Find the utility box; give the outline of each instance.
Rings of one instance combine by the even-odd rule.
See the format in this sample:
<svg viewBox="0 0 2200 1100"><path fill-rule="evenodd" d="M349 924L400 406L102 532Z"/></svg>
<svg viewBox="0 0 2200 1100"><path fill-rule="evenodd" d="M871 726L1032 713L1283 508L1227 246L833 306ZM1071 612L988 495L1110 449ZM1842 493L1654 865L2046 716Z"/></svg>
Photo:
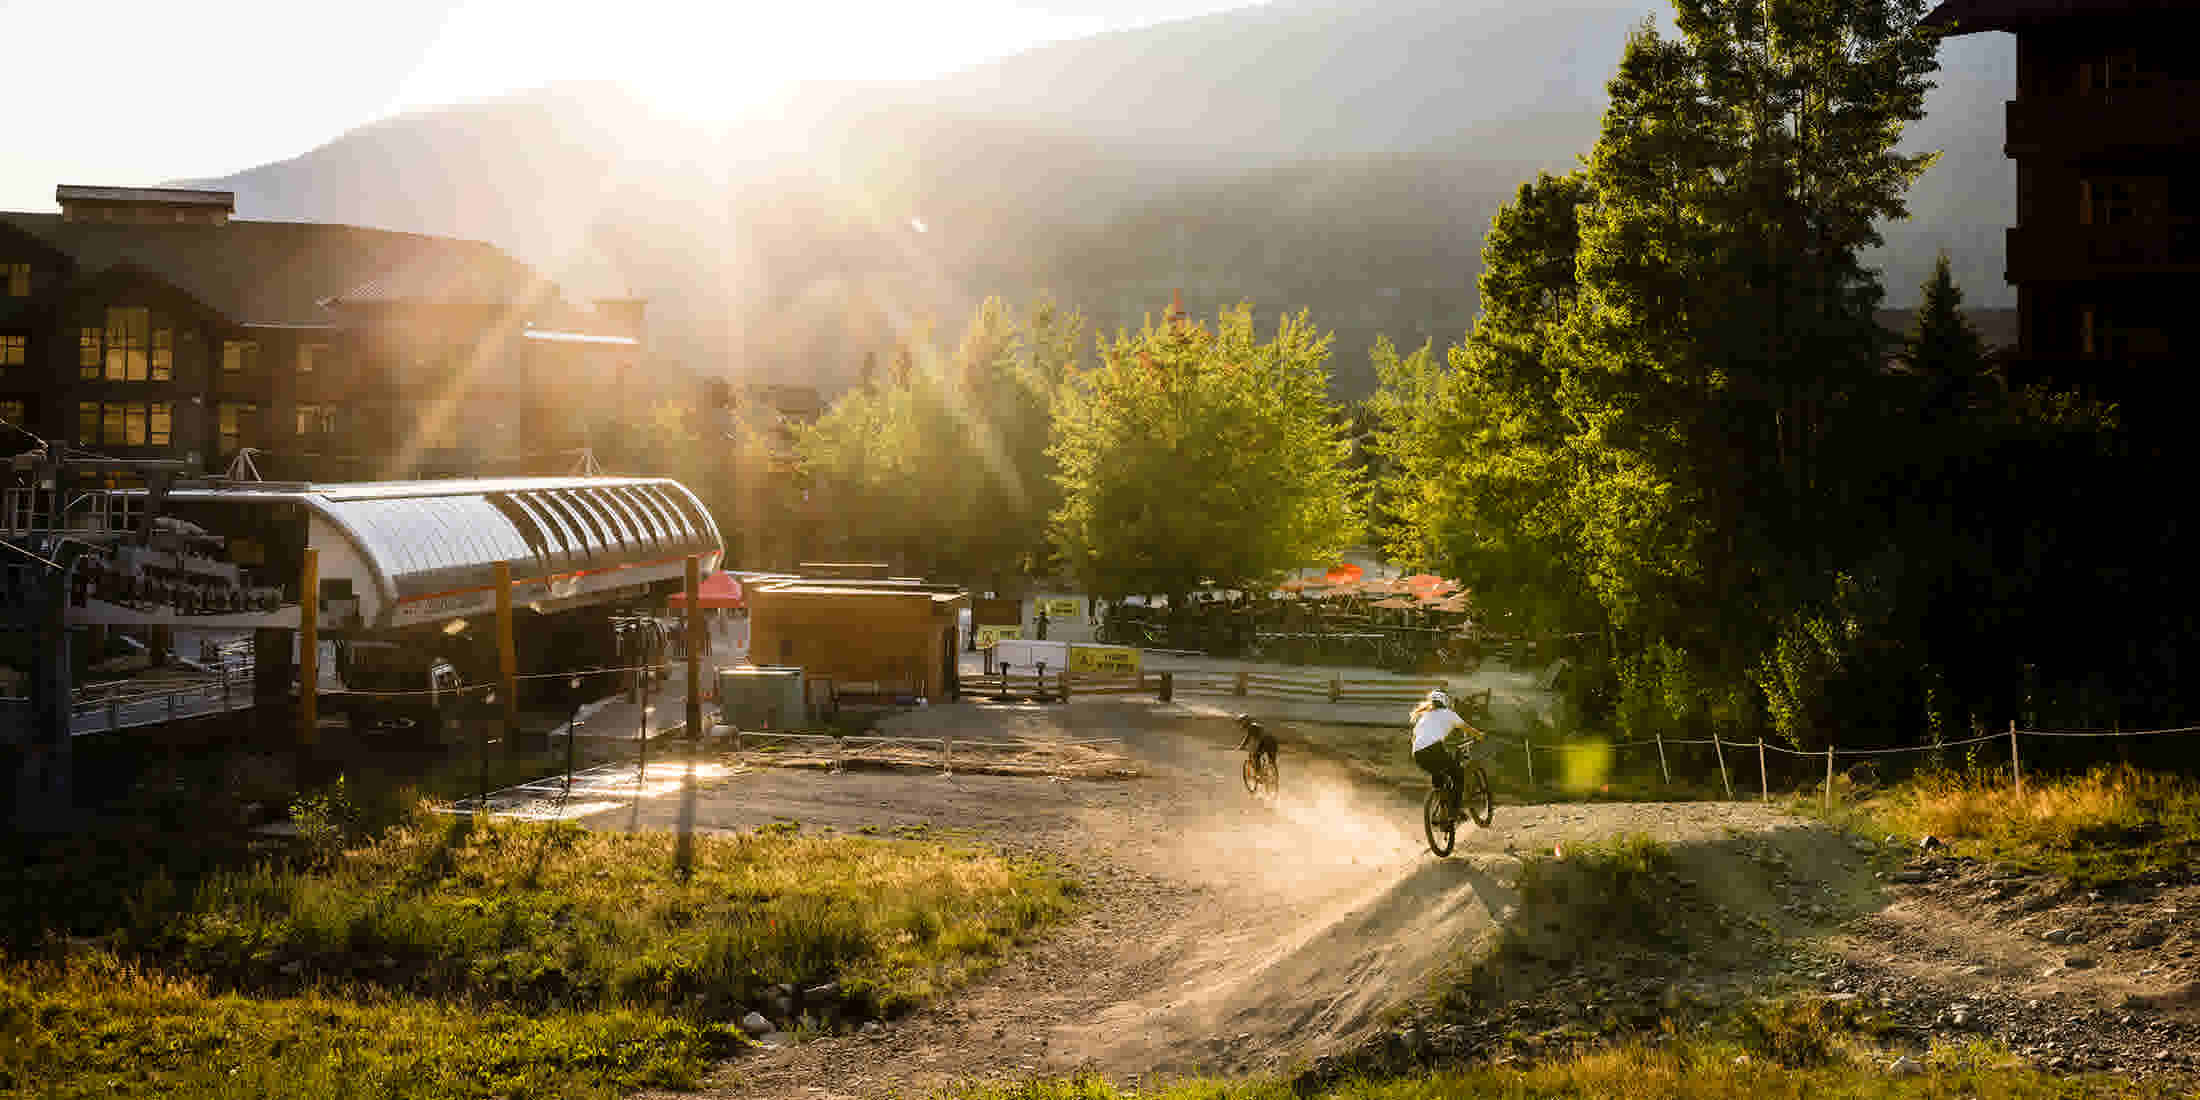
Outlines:
<svg viewBox="0 0 2200 1100"><path fill-rule="evenodd" d="M809 717L803 668L776 666L743 666L719 669L717 682L721 722L741 730L782 730L798 728L808 724Z"/></svg>

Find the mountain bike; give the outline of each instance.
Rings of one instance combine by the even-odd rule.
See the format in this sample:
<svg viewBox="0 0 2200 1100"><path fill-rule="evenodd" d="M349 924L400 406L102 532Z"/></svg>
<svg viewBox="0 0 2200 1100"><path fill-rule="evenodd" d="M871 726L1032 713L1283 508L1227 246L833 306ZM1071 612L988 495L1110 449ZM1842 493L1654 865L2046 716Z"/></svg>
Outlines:
<svg viewBox="0 0 2200 1100"><path fill-rule="evenodd" d="M1256 750L1248 752L1242 768L1242 776L1246 791L1258 798L1275 798L1280 792L1278 770L1275 757Z"/></svg>
<svg viewBox="0 0 2200 1100"><path fill-rule="evenodd" d="M1493 819L1494 809L1493 795L1485 771L1466 749L1447 745L1461 769L1463 790L1455 790L1441 784L1431 791L1424 803L1424 825L1430 851L1439 857L1448 856L1454 848L1456 828L1463 813L1479 827L1488 827Z"/></svg>

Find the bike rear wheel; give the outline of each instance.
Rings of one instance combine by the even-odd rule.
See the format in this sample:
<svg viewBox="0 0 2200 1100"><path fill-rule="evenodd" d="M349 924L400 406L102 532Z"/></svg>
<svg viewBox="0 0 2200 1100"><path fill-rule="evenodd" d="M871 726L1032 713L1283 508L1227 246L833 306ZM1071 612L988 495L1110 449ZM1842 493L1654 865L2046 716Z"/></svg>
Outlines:
<svg viewBox="0 0 2200 1100"><path fill-rule="evenodd" d="M1258 770L1260 780L1268 796L1272 798L1280 796L1280 790L1279 771L1277 763L1273 758L1264 758Z"/></svg>
<svg viewBox="0 0 2200 1100"><path fill-rule="evenodd" d="M1424 804L1424 825L1429 848L1434 855L1441 857L1448 856L1454 848L1456 820L1451 811L1446 791L1440 787L1431 790Z"/></svg>
<svg viewBox="0 0 2200 1100"><path fill-rule="evenodd" d="M1462 801L1465 813L1480 827L1489 827L1494 815L1494 802L1492 792L1485 772L1478 764L1469 763L1464 766L1464 787Z"/></svg>
<svg viewBox="0 0 2200 1100"><path fill-rule="evenodd" d="M1260 787L1260 775L1254 759L1249 756L1242 765L1242 780L1247 793L1258 795Z"/></svg>

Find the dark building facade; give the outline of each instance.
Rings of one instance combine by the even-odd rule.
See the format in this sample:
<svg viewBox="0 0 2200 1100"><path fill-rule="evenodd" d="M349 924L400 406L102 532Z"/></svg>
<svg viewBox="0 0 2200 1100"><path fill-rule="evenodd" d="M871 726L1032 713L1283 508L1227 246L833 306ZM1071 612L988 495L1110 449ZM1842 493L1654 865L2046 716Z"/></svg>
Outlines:
<svg viewBox="0 0 2200 1100"><path fill-rule="evenodd" d="M21 430L3 445L8 454L58 445L112 458L172 458L220 474L241 449L252 448L259 473L270 478L325 481L567 471L579 449L601 440L619 411L612 395L643 350L643 302L620 298L577 307L525 265L485 243L334 225L237 220L226 192L64 186L57 191L61 214L0 212L0 420Z"/></svg>
<svg viewBox="0 0 2200 1100"><path fill-rule="evenodd" d="M2200 52L2193 49L2200 9L2188 0L1945 0L1928 19L1954 33L2009 32L2017 38L2017 88L2006 108L2006 152L2017 164L2018 224L2007 232L2006 277L2016 288L2020 316L2017 367L2024 379L2076 385L2098 397L2134 403L2178 385L2174 365L2200 354L2200 330L2186 319L2200 281Z"/></svg>

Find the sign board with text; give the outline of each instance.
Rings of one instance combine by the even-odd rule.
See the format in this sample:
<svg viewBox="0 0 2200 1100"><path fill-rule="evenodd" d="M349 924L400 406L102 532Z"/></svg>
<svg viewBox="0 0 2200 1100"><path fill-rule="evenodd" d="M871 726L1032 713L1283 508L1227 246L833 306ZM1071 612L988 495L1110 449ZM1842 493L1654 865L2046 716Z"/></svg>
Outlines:
<svg viewBox="0 0 2200 1100"><path fill-rule="evenodd" d="M1082 619L1084 612L1083 602L1074 598L1046 598L1039 601L1041 610L1052 619Z"/></svg>
<svg viewBox="0 0 2200 1100"><path fill-rule="evenodd" d="M1142 651L1133 646L1074 645L1069 648L1069 668L1076 675L1131 676L1140 674Z"/></svg>
<svg viewBox="0 0 2200 1100"><path fill-rule="evenodd" d="M980 625L976 627L976 647L982 650L994 649L1001 640L1021 638L1021 626Z"/></svg>

